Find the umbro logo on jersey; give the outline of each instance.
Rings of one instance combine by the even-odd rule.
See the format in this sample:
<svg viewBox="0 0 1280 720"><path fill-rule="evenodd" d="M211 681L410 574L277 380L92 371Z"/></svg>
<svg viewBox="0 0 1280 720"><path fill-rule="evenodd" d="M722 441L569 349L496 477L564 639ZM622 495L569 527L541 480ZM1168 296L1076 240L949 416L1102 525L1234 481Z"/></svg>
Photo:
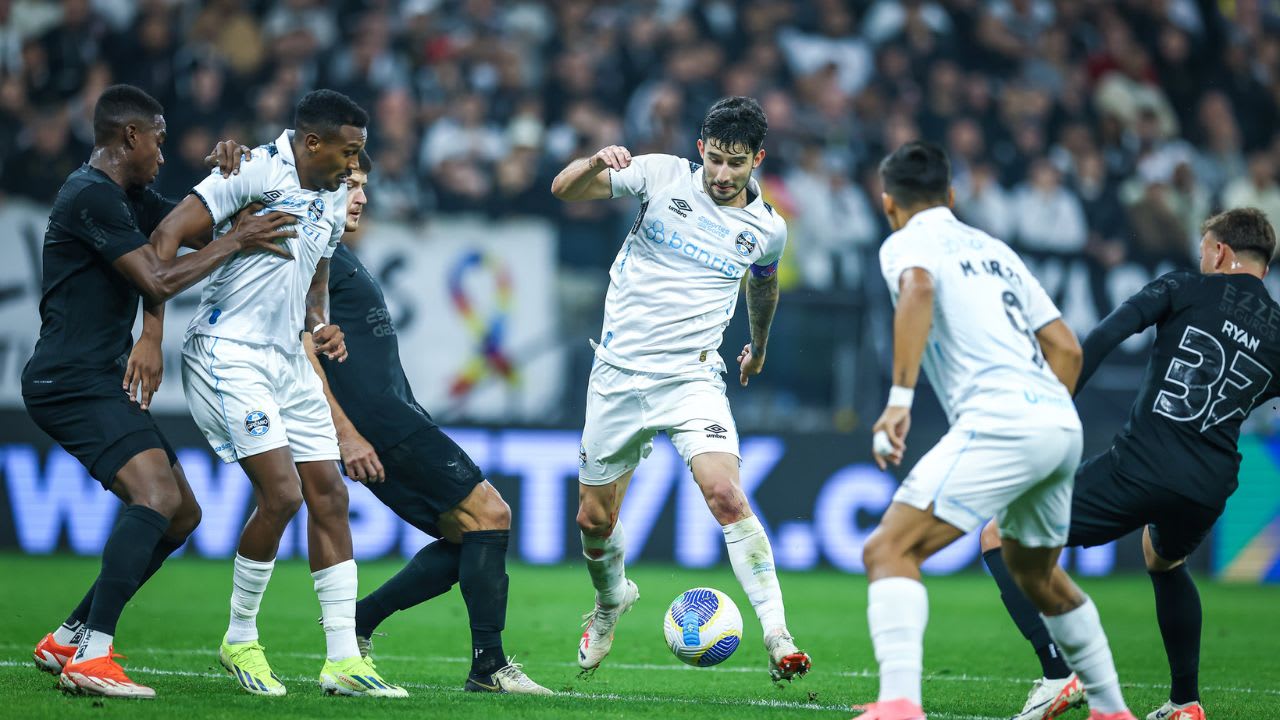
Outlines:
<svg viewBox="0 0 1280 720"><path fill-rule="evenodd" d="M671 201L671 205L667 208L671 211L682 217L688 217L687 213L691 211L692 209L691 205L683 199L676 198Z"/></svg>
<svg viewBox="0 0 1280 720"><path fill-rule="evenodd" d="M727 434L727 429L717 424L713 424L706 427L707 435L708 438L723 439L727 439L726 432Z"/></svg>
<svg viewBox="0 0 1280 720"><path fill-rule="evenodd" d="M268 205L274 204L277 201L285 194L279 190L269 190L263 193L262 198L263 202Z"/></svg>

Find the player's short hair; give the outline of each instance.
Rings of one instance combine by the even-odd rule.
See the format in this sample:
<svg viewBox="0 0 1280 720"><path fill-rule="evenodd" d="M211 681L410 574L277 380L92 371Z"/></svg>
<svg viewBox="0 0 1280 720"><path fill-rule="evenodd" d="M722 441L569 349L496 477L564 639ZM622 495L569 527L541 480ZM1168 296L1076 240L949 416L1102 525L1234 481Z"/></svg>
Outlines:
<svg viewBox="0 0 1280 720"><path fill-rule="evenodd" d="M163 115L164 111L162 104L143 90L132 85L118 84L109 87L104 90L95 104L93 121L94 143L100 146L110 143L120 130L132 122L143 121L149 125L157 115Z"/></svg>
<svg viewBox="0 0 1280 720"><path fill-rule="evenodd" d="M362 148L358 155L358 169L366 175L370 173L373 167L373 162L371 157L367 151Z"/></svg>
<svg viewBox="0 0 1280 720"><path fill-rule="evenodd" d="M713 140L724 149L734 151L745 149L753 155L760 150L769 126L762 108L754 98L739 96L725 97L713 104L706 114L702 123L701 136L704 143Z"/></svg>
<svg viewBox="0 0 1280 720"><path fill-rule="evenodd" d="M948 157L941 147L933 143L918 140L905 143L883 160L879 167L884 192L893 197L898 205L908 208L929 204L946 203L951 180L951 169Z"/></svg>
<svg viewBox="0 0 1280 720"><path fill-rule="evenodd" d="M1244 253L1252 255L1268 264L1273 260L1277 244L1275 231L1264 212L1257 208L1247 207L1228 210L1212 217L1205 221L1202 226L1202 233L1212 233L1216 239L1232 248L1238 254Z"/></svg>
<svg viewBox="0 0 1280 720"><path fill-rule="evenodd" d="M326 89L319 89L308 93L301 99L296 107L294 124L296 129L306 133L315 133L323 137L332 137L337 134L342 126L351 126L359 128L366 128L369 121L368 113L347 96L337 91Z"/></svg>

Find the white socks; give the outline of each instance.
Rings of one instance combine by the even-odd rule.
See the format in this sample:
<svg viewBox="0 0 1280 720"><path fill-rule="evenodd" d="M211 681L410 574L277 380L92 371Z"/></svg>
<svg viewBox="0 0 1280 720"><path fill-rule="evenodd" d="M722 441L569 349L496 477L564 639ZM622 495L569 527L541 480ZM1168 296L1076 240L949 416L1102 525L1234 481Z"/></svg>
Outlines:
<svg viewBox="0 0 1280 720"><path fill-rule="evenodd" d="M583 552L599 604L604 607L616 607L622 602L625 589L625 576L624 557L625 543L622 523L620 519L615 525L611 534L605 539L581 533Z"/></svg>
<svg viewBox="0 0 1280 720"><path fill-rule="evenodd" d="M86 629L82 637L73 661L77 663L107 656L110 651L114 636L100 632Z"/></svg>
<svg viewBox="0 0 1280 720"><path fill-rule="evenodd" d="M355 634L355 606L357 597L357 568L354 560L348 560L312 573L315 591L320 603L327 646L327 657L329 661L336 662L360 655Z"/></svg>
<svg viewBox="0 0 1280 720"><path fill-rule="evenodd" d="M868 589L868 619L873 646L880 671L879 701L906 698L917 705L921 705L921 681L923 662L923 637L928 618L928 602L925 587L917 580L900 577L889 577L872 582Z"/></svg>
<svg viewBox="0 0 1280 720"><path fill-rule="evenodd" d="M226 642L232 644L247 643L258 639L256 620L262 598L274 568L274 560L263 562L251 560L237 554L234 561L233 584L229 625L226 635Z"/></svg>
<svg viewBox="0 0 1280 720"><path fill-rule="evenodd" d="M58 627L53 633L54 642L63 645L78 645L79 640L83 635L83 622L75 621L73 625L65 622Z"/></svg>
<svg viewBox="0 0 1280 720"><path fill-rule="evenodd" d="M722 527L730 561L736 576L756 612L766 636L773 630L786 628L785 612L780 588L776 575L771 545L758 518L754 515Z"/></svg>
<svg viewBox="0 0 1280 720"><path fill-rule="evenodd" d="M1067 663L1078 675L1085 689L1090 708L1105 713L1118 713L1126 710L1111 652L1097 609L1088 597L1083 605L1067 613L1053 617L1041 615L1053 639L1061 650Z"/></svg>

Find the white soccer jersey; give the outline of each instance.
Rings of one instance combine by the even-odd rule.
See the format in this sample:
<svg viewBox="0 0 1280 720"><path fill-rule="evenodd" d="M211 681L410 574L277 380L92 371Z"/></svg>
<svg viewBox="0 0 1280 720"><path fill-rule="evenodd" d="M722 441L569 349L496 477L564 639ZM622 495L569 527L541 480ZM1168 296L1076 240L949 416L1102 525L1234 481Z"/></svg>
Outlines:
<svg viewBox="0 0 1280 720"><path fill-rule="evenodd" d="M233 215L250 203L261 202L268 206L260 212L282 211L297 216L296 235L286 241L293 261L266 253L236 254L210 276L202 294L200 304L186 331L186 339L196 335L222 337L242 343L276 346L286 353L301 353L299 334L305 322L305 298L319 261L332 255L345 228L346 184L334 192L301 189L290 141L294 131L286 130L274 143L256 148L249 161L242 163L239 174L224 179L216 169L192 190L205 204L213 218L216 237L229 232Z"/></svg>
<svg viewBox="0 0 1280 720"><path fill-rule="evenodd" d="M1081 426L1070 396L1044 360L1035 332L1061 316L1060 312L1015 252L1002 242L959 221L948 208L938 206L913 215L904 228L890 235L880 249L881 268L896 307L899 294L899 278L908 268L922 268L930 274L934 287L934 314L922 365L952 425L963 419L980 418L984 428L1022 426L1032 419L1073 429Z"/></svg>
<svg viewBox="0 0 1280 720"><path fill-rule="evenodd" d="M642 201L641 209L611 269L602 333L596 352L600 359L619 367L646 372L676 373L711 366L723 371L724 363L717 352L738 300L740 282L754 264L757 272L774 273L786 241L786 223L760 196L760 187L753 178L748 189L756 197L744 208L720 206L704 191L702 165L671 155L653 154L634 157L628 168L610 173L613 196L634 195Z"/></svg>

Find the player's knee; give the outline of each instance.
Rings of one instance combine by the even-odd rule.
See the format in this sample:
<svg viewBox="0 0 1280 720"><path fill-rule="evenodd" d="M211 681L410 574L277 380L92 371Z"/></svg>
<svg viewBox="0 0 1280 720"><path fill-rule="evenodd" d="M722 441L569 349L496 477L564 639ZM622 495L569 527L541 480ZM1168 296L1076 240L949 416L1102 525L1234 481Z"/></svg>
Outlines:
<svg viewBox="0 0 1280 720"><path fill-rule="evenodd" d="M985 553L991 550L997 549L1002 546L1002 542L999 529L994 519L984 527L980 535L980 542L981 552Z"/></svg>
<svg viewBox="0 0 1280 720"><path fill-rule="evenodd" d="M579 508L577 519L577 524L583 534L594 537L607 537L612 530L613 526L612 517L602 508L584 505Z"/></svg>
<svg viewBox="0 0 1280 720"><path fill-rule="evenodd" d="M183 501L182 495L177 488L170 483L156 483L140 491L135 489L131 494L132 503L146 507L171 520L176 516Z"/></svg>
<svg viewBox="0 0 1280 720"><path fill-rule="evenodd" d="M202 518L202 509L192 496L185 499L171 520L169 528L166 534L170 537L176 539L189 537L198 526Z"/></svg>
<svg viewBox="0 0 1280 720"><path fill-rule="evenodd" d="M895 556L901 555L900 551L886 534L876 530L868 539L863 548L863 559L864 567L870 572L875 568L882 567L891 563Z"/></svg>
<svg viewBox="0 0 1280 720"><path fill-rule="evenodd" d="M749 506L739 486L730 479L726 478L710 483L704 487L704 496L711 513L721 525L725 525L740 521L750 514Z"/></svg>
<svg viewBox="0 0 1280 720"><path fill-rule="evenodd" d="M285 524L294 517L303 504L303 496L300 488L293 486L288 486L269 492L264 492L259 499L258 512L278 523Z"/></svg>
<svg viewBox="0 0 1280 720"><path fill-rule="evenodd" d="M509 506L498 493L492 492L487 498L481 513L481 520L482 530L506 530L511 528L511 511Z"/></svg>
<svg viewBox="0 0 1280 720"><path fill-rule="evenodd" d="M311 495L307 499L308 515L323 520L339 520L346 524L349 511L349 493L344 483L324 489L324 492Z"/></svg>

